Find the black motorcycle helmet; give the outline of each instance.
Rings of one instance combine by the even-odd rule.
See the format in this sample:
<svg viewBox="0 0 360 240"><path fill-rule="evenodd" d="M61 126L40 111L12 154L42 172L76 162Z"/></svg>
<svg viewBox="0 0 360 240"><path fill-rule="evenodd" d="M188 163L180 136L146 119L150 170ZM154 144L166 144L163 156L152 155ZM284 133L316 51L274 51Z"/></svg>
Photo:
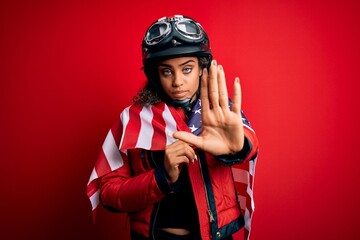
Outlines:
<svg viewBox="0 0 360 240"><path fill-rule="evenodd" d="M176 15L173 17L164 17L159 19L148 28L142 42L142 52L143 70L149 82L153 88L161 97L166 99L165 93L163 91L159 81L159 77L157 71L157 62L171 58L188 56L205 57L210 65L212 57L208 36L200 24L191 18L180 15ZM186 102L178 104L181 106L186 105Z"/></svg>

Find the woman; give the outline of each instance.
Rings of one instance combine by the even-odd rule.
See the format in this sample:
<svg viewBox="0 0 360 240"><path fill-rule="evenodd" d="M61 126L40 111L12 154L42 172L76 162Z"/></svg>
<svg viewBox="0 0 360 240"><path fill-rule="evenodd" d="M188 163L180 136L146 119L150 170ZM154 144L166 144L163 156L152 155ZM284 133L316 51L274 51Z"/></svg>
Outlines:
<svg viewBox="0 0 360 240"><path fill-rule="evenodd" d="M155 240L178 239L232 239L232 234L244 227L244 205L241 210L234 180L239 178L233 174L235 167L243 165L256 158L258 147L257 138L241 111L241 93L239 79L235 78L233 102L229 102L223 68L212 59L208 36L200 25L191 18L176 15L170 18L162 18L152 24L146 32L142 45L144 70L148 81L144 88L134 99L134 104L123 111L119 120L111 129L103 145L103 149L88 185L88 194L95 209L98 204L96 197L100 197L100 203L109 210L128 213L131 225L131 239L151 239Z"/></svg>

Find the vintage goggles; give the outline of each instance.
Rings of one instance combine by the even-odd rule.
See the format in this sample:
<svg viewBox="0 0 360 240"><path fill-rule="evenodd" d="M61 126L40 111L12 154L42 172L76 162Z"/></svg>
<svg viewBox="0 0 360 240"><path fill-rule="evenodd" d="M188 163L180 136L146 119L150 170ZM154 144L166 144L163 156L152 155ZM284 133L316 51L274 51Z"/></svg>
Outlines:
<svg viewBox="0 0 360 240"><path fill-rule="evenodd" d="M165 17L161 18L155 23L149 27L145 36L145 41L147 45L152 46L163 43L167 43L166 38L172 33L173 37L177 36L180 40L191 43L197 42L203 39L204 31L200 24L196 22L191 19L184 17L181 15L176 15L172 18L167 18Z"/></svg>

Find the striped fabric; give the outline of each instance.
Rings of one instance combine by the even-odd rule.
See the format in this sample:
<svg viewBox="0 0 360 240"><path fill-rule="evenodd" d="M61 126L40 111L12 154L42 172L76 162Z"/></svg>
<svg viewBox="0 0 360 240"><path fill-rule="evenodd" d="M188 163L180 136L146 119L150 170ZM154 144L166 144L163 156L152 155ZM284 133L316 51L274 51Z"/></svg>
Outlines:
<svg viewBox="0 0 360 240"><path fill-rule="evenodd" d="M251 223L251 219L255 208L253 194L253 190L255 171L256 162L257 158L250 160L241 164L237 164L232 166L232 170L234 178L235 185L238 192L238 199L240 204L241 210L245 220L244 233L244 239L250 239Z"/></svg>
<svg viewBox="0 0 360 240"><path fill-rule="evenodd" d="M155 106L141 107L137 105L133 105L123 110L120 116L120 122L112 127L108 133L103 144L101 152L96 162L87 185L87 194L91 202L94 218L96 214L96 209L99 204L99 185L101 176L102 176L121 167L124 163L123 158L127 157L127 149L141 148L148 150L162 150L168 145L175 141L169 134L180 130L189 131L186 125L181 119L175 109L167 107L163 102Z"/></svg>
<svg viewBox="0 0 360 240"><path fill-rule="evenodd" d="M200 101L195 104L192 115L189 119L189 128L184 122L179 114L174 108L170 107L163 103L160 103L154 106L144 107L133 105L123 110L120 116L120 121L111 128L106 137L102 147L102 150L96 162L87 185L87 194L90 200L92 207L94 219L96 215L96 210L99 205L99 188L100 180L102 176L123 166L125 157L127 159L127 149L139 148L149 150L164 150L166 145L173 143L175 139L171 137L171 133L181 130L184 131L192 131L198 135L201 131L201 103ZM251 217L254 209L253 195L252 191L255 165L256 159L255 160L235 165L232 168L236 187L239 193L238 197L243 215L245 216L245 239L249 239ZM244 127L248 128L253 132L244 116L243 121Z"/></svg>

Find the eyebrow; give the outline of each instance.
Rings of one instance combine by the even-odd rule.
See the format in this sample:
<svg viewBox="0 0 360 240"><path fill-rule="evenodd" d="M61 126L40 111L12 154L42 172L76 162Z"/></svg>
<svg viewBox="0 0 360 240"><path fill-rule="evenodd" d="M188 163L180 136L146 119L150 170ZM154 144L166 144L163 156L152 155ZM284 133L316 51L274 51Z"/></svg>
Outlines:
<svg viewBox="0 0 360 240"><path fill-rule="evenodd" d="M183 63L179 64L180 67L185 65L191 62L194 62L195 64L195 61L191 59ZM172 67L172 65L163 63L161 63L157 66L171 67Z"/></svg>

